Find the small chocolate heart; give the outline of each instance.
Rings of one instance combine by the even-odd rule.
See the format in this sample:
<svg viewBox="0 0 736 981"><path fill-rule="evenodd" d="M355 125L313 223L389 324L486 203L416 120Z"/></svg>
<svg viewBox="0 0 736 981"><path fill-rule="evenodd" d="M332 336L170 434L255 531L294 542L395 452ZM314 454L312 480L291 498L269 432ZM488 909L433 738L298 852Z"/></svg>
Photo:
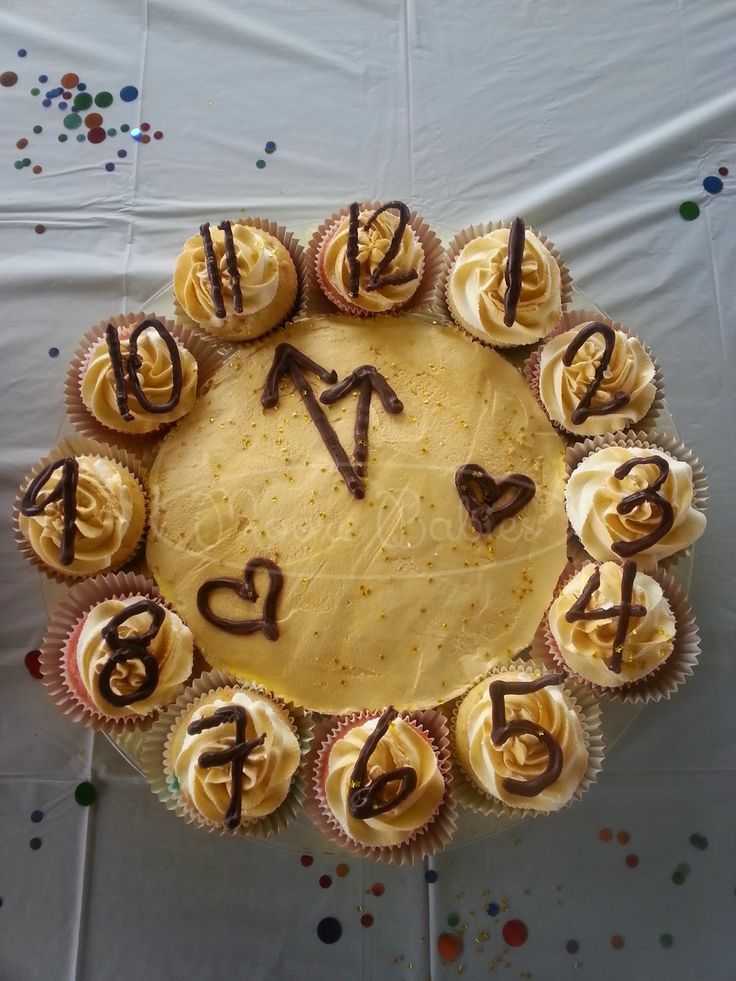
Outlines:
<svg viewBox="0 0 736 981"><path fill-rule="evenodd" d="M267 639L274 641L279 637L279 631L276 621L276 605L283 586L283 573L277 564L266 558L257 557L249 560L245 567L242 581L235 578L224 577L207 580L199 588L197 595L197 604L200 614L212 624L229 633L247 635L261 630ZM259 568L266 569L269 577L269 589L263 605L263 617L244 621L232 620L215 614L210 607L210 597L213 592L220 589L234 592L239 598L255 603L258 598L254 583L255 571Z"/></svg>
<svg viewBox="0 0 736 981"><path fill-rule="evenodd" d="M535 494L536 488L534 481L525 475L514 473L507 476L498 482L482 467L476 464L468 463L459 467L455 474L455 485L461 501L468 512L473 528L480 534L489 534L503 521L515 514L531 501ZM505 503L500 503L504 498L508 498Z"/></svg>

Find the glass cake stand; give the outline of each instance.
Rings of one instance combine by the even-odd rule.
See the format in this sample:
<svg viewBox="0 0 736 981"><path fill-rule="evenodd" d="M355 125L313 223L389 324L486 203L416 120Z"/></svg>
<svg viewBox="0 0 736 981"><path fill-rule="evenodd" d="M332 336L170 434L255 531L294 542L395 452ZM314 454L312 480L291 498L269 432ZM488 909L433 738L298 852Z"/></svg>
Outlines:
<svg viewBox="0 0 736 981"><path fill-rule="evenodd" d="M331 854L341 854L340 850L325 838L311 823L302 811L297 818L283 831L271 838L258 840L262 845L289 851ZM524 818L483 816L465 808L459 808L457 834L446 850L452 850L495 835L520 822ZM605 700L601 703L604 744L607 753L630 731L643 706ZM130 765L142 775L140 762L143 734L132 731L116 736L104 735ZM142 308L165 314L173 309L173 289L170 283L148 299ZM694 564L692 547L669 571L688 592ZM48 615L66 591L66 587L43 577L42 586L44 600ZM578 289L574 289L570 308L595 311L604 316L610 316ZM664 434L680 438L666 403L660 415L661 427ZM519 367L526 357L526 348L519 352L501 352ZM75 432L66 422L57 435L60 439ZM235 345L223 345L223 353L231 353ZM143 565L135 570L150 574ZM300 241L308 241L309 235L300 236ZM529 654L525 653L520 656L521 661ZM172 812L172 821L177 818Z"/></svg>

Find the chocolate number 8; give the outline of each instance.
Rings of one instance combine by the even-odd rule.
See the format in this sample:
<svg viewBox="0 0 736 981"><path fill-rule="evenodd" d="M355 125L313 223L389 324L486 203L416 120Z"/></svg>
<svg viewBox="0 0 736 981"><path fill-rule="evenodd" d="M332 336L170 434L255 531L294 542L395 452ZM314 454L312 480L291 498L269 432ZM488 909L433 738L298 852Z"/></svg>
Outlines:
<svg viewBox="0 0 736 981"><path fill-rule="evenodd" d="M164 621L165 611L162 606L149 600L142 600L127 607L111 619L102 629L101 634L112 653L103 666L98 679L99 690L107 702L117 707L124 707L147 698L155 691L159 676L159 668L157 658L148 651L148 645L157 635ZM116 665L137 659L142 665L145 675L140 686L127 694L119 694L112 690L111 683L112 675ZM145 633L129 637L120 637L118 628L130 619L142 613L149 613L151 617L151 625Z"/></svg>

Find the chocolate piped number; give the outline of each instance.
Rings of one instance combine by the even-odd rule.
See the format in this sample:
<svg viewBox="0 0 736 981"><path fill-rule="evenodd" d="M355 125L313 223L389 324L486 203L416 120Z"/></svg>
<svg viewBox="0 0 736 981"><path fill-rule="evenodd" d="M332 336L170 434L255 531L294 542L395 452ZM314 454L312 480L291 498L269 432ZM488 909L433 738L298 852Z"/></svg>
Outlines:
<svg viewBox="0 0 736 981"><path fill-rule="evenodd" d="M246 740L247 714L245 707L235 704L218 707L212 715L191 722L187 728L188 735L197 735L204 731L228 724L235 724L235 737L233 745L228 749L204 751L197 760L199 767L208 768L231 765L231 793L229 805L223 820L224 826L231 831L240 826L242 815L242 796L244 765L251 753L265 742L265 733L251 740Z"/></svg>
<svg viewBox="0 0 736 981"><path fill-rule="evenodd" d="M350 776L348 796L348 811L353 818L364 820L388 812L407 799L417 786L417 772L412 766L401 767L384 773L372 781L368 776L368 765L371 757L381 740L387 732L391 723L399 714L390 706L380 717L374 729L365 742L358 756ZM395 790L387 799L380 799L392 783L397 785Z"/></svg>
<svg viewBox="0 0 736 981"><path fill-rule="evenodd" d="M159 676L159 667L157 659L149 650L149 644L158 634L164 621L165 611L161 605L151 600L144 599L127 607L108 621L101 631L102 638L113 653L105 662L98 677L98 687L105 700L116 707L125 707L147 698L155 691ZM121 694L114 691L111 685L112 677L116 666L132 661L140 662L144 671L144 678L139 686L127 694ZM151 624L143 634L121 637L118 629L127 621L141 614L148 614L151 618Z"/></svg>
<svg viewBox="0 0 736 981"><path fill-rule="evenodd" d="M372 395L377 393L385 410L392 414L402 413L404 405L382 374L373 365L362 365L355 369L346 378L324 391L319 398L323 404L333 404L355 389L359 390L359 394L354 432L354 451L353 456L355 473L360 477L365 476L368 453L368 428Z"/></svg>
<svg viewBox="0 0 736 981"><path fill-rule="evenodd" d="M593 595L600 586L600 569L596 568L590 577L582 593L570 609L565 615L567 622L585 621L618 618L617 628L612 645L611 655L606 661L608 668L614 673L620 673L623 660L623 648L630 624L631 618L640 618L646 616L648 610L645 606L632 603L634 582L636 573L636 563L628 559L623 565L621 587L621 604L611 607L588 608Z"/></svg>
<svg viewBox="0 0 736 981"><path fill-rule="evenodd" d="M112 324L108 324L105 335L115 383L116 399L119 413L125 421L133 421L134 417L129 408L125 374L127 367L128 383L140 406L146 411L153 414L162 414L172 411L179 403L182 390L182 369L179 349L172 335L158 319L148 318L139 323L130 335L128 343L128 355L124 365L117 329ZM143 362L138 354L137 345L141 333L148 328L153 328L166 345L172 369L171 395L164 403L154 403L145 395L137 373Z"/></svg>
<svg viewBox="0 0 736 981"><path fill-rule="evenodd" d="M200 234L202 239L207 273L210 284L210 289L215 315L220 319L225 319L226 313L219 267L212 240L209 223L204 223L200 228ZM233 299L233 309L235 313L243 313L243 307L241 285L236 253L232 231L232 222L223 220L217 227L223 231L226 266Z"/></svg>
<svg viewBox="0 0 736 981"><path fill-rule="evenodd" d="M614 472L615 479L622 480L636 467L650 465L655 466L659 472L657 478L645 488L625 496L617 505L617 512L622 515L627 515L643 504L653 505L658 511L660 518L658 526L647 535L633 541L618 540L612 543L611 548L613 552L624 558L637 554L653 546L671 530L674 522L674 512L672 504L658 493L669 475L669 463L662 456L652 455L632 459L619 466Z"/></svg>
<svg viewBox="0 0 736 981"><path fill-rule="evenodd" d="M399 220L386 252L366 282L364 288L366 292L376 291L385 287L401 285L418 278L417 269L412 269L407 272L389 276L385 274L400 248L403 235L410 218L410 211L406 204L400 201L392 201L380 207L373 212L364 225L365 231L369 231L376 219L384 212L394 210L398 212ZM346 257L348 265L348 291L351 298L359 295L361 270L358 255L359 205L354 202L350 207Z"/></svg>
<svg viewBox="0 0 736 981"><path fill-rule="evenodd" d="M476 464L468 463L458 468L455 475L455 485L462 504L467 510L474 529L480 534L489 534L503 521L517 513L535 497L536 486L533 480L527 476L515 473L509 475L497 482L484 468Z"/></svg>
<svg viewBox="0 0 736 981"><path fill-rule="evenodd" d="M524 797L535 797L557 780L561 774L564 760L562 747L550 732L544 727L529 719L517 719L507 723L505 699L507 695L524 695L536 692L547 686L560 685L563 680L562 675L548 674L534 680L506 681L501 680L491 681L489 688L492 712L492 727L491 738L494 746L501 747L512 737L531 736L543 744L548 754L548 762L544 772L528 780L521 780L510 777L503 777L502 785L509 793Z"/></svg>
<svg viewBox="0 0 736 981"><path fill-rule="evenodd" d="M23 495L20 505L20 512L27 517L34 517L42 514L51 503L58 501L62 502L63 521L62 532L59 549L59 560L62 565L70 565L75 557L75 545L77 502L78 462L71 456L47 464L30 482ZM60 468L62 473L54 488L40 501L39 497L52 475Z"/></svg>
<svg viewBox="0 0 736 981"><path fill-rule="evenodd" d="M512 327L516 319L517 308L521 293L522 281L522 265L525 242L525 225L522 218L518 217L513 220L509 233L507 257L505 266L504 277L506 288L504 299L504 315L503 322L508 327Z"/></svg>
<svg viewBox="0 0 736 981"><path fill-rule="evenodd" d="M279 630L276 621L277 602L283 587L283 574L279 566L270 559L259 557L249 560L245 567L242 579L223 577L207 580L199 588L197 594L197 604L200 614L209 622L226 632L239 635L247 635L261 631L268 640L275 641L279 638ZM241 599L255 603L258 597L254 582L255 574L258 569L266 569L269 579L269 585L261 617L247 620L234 620L215 614L210 605L212 593L219 590L232 592Z"/></svg>
<svg viewBox="0 0 736 981"><path fill-rule="evenodd" d="M571 414L571 422L576 425L582 424L590 417L611 414L629 403L630 397L625 391L618 391L607 401L592 407L592 401L597 392L612 358L616 339L616 332L610 325L598 322L591 322L582 328L568 346L563 357L563 365L570 367L580 349L592 336L599 334L604 340L604 351L591 382Z"/></svg>

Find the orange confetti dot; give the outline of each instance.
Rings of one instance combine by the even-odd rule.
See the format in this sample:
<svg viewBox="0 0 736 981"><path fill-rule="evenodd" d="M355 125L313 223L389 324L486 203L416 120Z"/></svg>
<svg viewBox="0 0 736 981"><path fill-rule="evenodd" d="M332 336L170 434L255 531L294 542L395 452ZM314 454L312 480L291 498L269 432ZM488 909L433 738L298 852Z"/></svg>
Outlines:
<svg viewBox="0 0 736 981"><path fill-rule="evenodd" d="M28 145L28 141L26 138L22 138L17 141L16 146L19 149L23 149Z"/></svg>
<svg viewBox="0 0 736 981"><path fill-rule="evenodd" d="M624 938L621 935L617 934L611 937L611 945L614 949L619 950L623 948L625 944Z"/></svg>
<svg viewBox="0 0 736 981"><path fill-rule="evenodd" d="M617 835L617 840L619 844L624 845L630 842L630 836L628 832L624 831L620 831Z"/></svg>
<svg viewBox="0 0 736 981"><path fill-rule="evenodd" d="M438 938L437 943L438 952L442 960L449 962L454 962L461 955L463 947L461 938L455 933L446 932L441 934Z"/></svg>
<svg viewBox="0 0 736 981"><path fill-rule="evenodd" d="M344 877L348 875L349 871L349 867L346 864L342 863L336 867L336 875L339 877Z"/></svg>
<svg viewBox="0 0 736 981"><path fill-rule="evenodd" d="M101 114L94 112L85 116L84 121L85 126L90 129L102 126L103 118Z"/></svg>
<svg viewBox="0 0 736 981"><path fill-rule="evenodd" d="M599 831L599 838L601 841L608 842L612 839L613 835L612 830L608 828L604 828Z"/></svg>
<svg viewBox="0 0 736 981"><path fill-rule="evenodd" d="M42 171L42 167L39 165L34 165L32 169L33 174L40 174Z"/></svg>
<svg viewBox="0 0 736 981"><path fill-rule="evenodd" d="M361 916L361 925L366 928L368 928L372 926L374 922L374 917L370 914L366 913Z"/></svg>
<svg viewBox="0 0 736 981"><path fill-rule="evenodd" d="M371 891L374 896L381 896L385 893L385 888L383 884L379 882L375 882L371 887Z"/></svg>
<svg viewBox="0 0 736 981"><path fill-rule="evenodd" d="M66 89L70 89L76 87L79 82L79 76L75 73L70 72L63 75L60 80L60 84Z"/></svg>

